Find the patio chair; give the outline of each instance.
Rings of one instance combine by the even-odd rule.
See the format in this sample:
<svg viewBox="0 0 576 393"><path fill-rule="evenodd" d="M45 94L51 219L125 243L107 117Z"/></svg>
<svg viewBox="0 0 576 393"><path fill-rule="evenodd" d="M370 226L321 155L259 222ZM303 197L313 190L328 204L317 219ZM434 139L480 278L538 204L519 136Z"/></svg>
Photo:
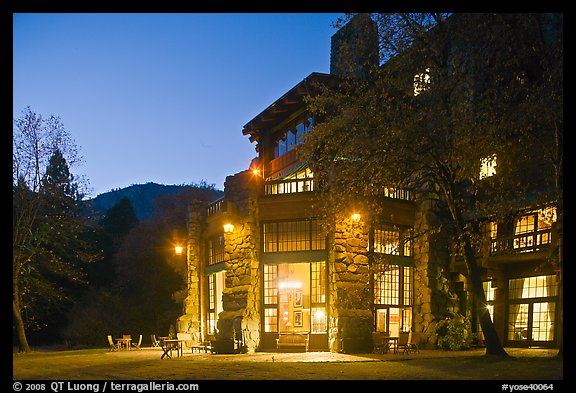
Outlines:
<svg viewBox="0 0 576 393"><path fill-rule="evenodd" d="M373 348L373 352L376 353L388 353L390 350L390 342L389 335L385 333L381 332L372 332Z"/></svg>
<svg viewBox="0 0 576 393"><path fill-rule="evenodd" d="M398 352L403 349L403 353L408 354L410 350L409 342L410 334L409 332L400 332L399 335L397 346L397 352Z"/></svg>
<svg viewBox="0 0 576 393"><path fill-rule="evenodd" d="M213 335L207 335L205 338L205 339L202 344L204 346L206 354L207 353L214 353L215 340L215 336Z"/></svg>
<svg viewBox="0 0 576 393"><path fill-rule="evenodd" d="M116 343L111 335L108 335L107 338L108 338L108 342L110 346L109 352L118 351L119 351L120 347L120 343Z"/></svg>
<svg viewBox="0 0 576 393"><path fill-rule="evenodd" d="M150 334L152 346L154 348L160 348L160 343L157 339L155 334Z"/></svg>
<svg viewBox="0 0 576 393"><path fill-rule="evenodd" d="M410 332L400 332L398 342L398 350L403 350L403 353L408 354L412 352L420 353L419 349L417 345L412 343L412 331L408 331Z"/></svg>
<svg viewBox="0 0 576 393"><path fill-rule="evenodd" d="M142 339L143 335L141 333L139 336L139 339L137 343L131 343L132 347L136 348L140 350L141 350Z"/></svg>

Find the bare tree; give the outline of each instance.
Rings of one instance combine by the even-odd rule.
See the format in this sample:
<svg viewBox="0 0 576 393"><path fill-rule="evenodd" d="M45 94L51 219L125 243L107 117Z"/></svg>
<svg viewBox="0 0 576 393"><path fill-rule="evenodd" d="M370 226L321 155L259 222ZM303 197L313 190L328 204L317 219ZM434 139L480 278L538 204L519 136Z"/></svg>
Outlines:
<svg viewBox="0 0 576 393"><path fill-rule="evenodd" d="M42 297L57 300L62 298L59 286L48 280L42 279L43 272L51 271L54 277L64 277L78 279L78 272L69 259L74 257L68 254L82 229L75 217L73 222L69 213L81 197L82 183L76 182L68 170L69 166L79 164L81 160L76 146L58 118L53 116L45 120L28 107L16 121L13 133L13 289L13 315L20 351L29 352L30 348L26 335L26 325L33 321L35 312L31 304L35 294L42 293Z"/></svg>

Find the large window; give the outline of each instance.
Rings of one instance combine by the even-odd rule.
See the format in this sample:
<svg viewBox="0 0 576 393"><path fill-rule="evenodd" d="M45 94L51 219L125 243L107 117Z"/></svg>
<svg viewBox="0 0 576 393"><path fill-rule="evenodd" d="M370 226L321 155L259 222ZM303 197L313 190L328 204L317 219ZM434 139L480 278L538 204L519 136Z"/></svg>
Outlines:
<svg viewBox="0 0 576 393"><path fill-rule="evenodd" d="M496 174L497 160L496 154L493 154L489 156L482 159L480 165L480 170L479 179L487 178Z"/></svg>
<svg viewBox="0 0 576 393"><path fill-rule="evenodd" d="M319 223L315 220L302 220L300 221L292 221L265 223L263 224L264 252L310 251L311 250L321 250L325 249L325 236L322 231Z"/></svg>
<svg viewBox="0 0 576 393"><path fill-rule="evenodd" d="M270 265L264 264L264 332L269 333L305 332L316 333L326 333L327 329L326 304L326 262L314 262L312 263L286 263Z"/></svg>
<svg viewBox="0 0 576 393"><path fill-rule="evenodd" d="M274 159L290 151L304 142L304 136L308 133L312 131L313 125L313 117L311 116L293 123L284 131L280 133L278 138L276 141L274 149Z"/></svg>
<svg viewBox="0 0 576 393"><path fill-rule="evenodd" d="M552 227L556 219L556 207L547 207L540 209L534 210L523 213L514 219L512 228L507 231L507 225L503 225L497 230L497 225L491 222L490 234L491 238L491 253L495 254L508 252L523 253L538 251L547 246L552 242Z"/></svg>
<svg viewBox="0 0 576 393"><path fill-rule="evenodd" d="M544 276L538 276L522 278L517 278L509 280L509 298L508 331L507 336L508 340L530 345L539 342L554 341L555 321L555 316L558 288L557 275L546 275Z"/></svg>
<svg viewBox="0 0 576 393"><path fill-rule="evenodd" d="M405 256L412 256L412 229L410 228L401 227L389 224L385 224L378 227L373 230L373 252L390 255Z"/></svg>
<svg viewBox="0 0 576 393"><path fill-rule="evenodd" d="M281 179L267 180L265 187L265 195L274 195L294 193L310 192L314 190L314 185L313 172L308 167L304 167L289 175Z"/></svg>
<svg viewBox="0 0 576 393"><path fill-rule="evenodd" d="M208 329L208 334L213 335L216 333L218 314L223 310L222 299L222 295L225 284L225 270L208 275L208 310L207 315Z"/></svg>
<svg viewBox="0 0 576 393"><path fill-rule="evenodd" d="M264 332L278 332L278 265L264 265L264 319Z"/></svg>
<svg viewBox="0 0 576 393"><path fill-rule="evenodd" d="M379 266L378 272L374 274L374 296L375 318L375 331L387 332L392 336L398 336L399 331L408 331L411 329L413 297L413 267L388 264Z"/></svg>
<svg viewBox="0 0 576 393"><path fill-rule="evenodd" d="M514 231L514 249L527 249L524 251L532 251L532 247L551 243L551 231L552 225L556 220L556 210L553 206L545 209L540 209L521 216L515 220Z"/></svg>
<svg viewBox="0 0 576 393"><path fill-rule="evenodd" d="M213 265L224 261L224 237L222 233L218 235L213 237L207 240L207 265Z"/></svg>

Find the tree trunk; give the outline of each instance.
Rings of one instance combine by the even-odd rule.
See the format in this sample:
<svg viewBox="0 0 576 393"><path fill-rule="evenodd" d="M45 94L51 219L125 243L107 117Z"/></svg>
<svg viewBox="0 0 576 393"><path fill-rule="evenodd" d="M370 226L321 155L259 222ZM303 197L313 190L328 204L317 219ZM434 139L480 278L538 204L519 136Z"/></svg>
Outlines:
<svg viewBox="0 0 576 393"><path fill-rule="evenodd" d="M480 270L477 265L476 258L472 249L469 236L465 229L464 223L461 213L452 197L453 192L447 192L446 194L449 207L453 219L456 226L456 233L459 239L463 239L464 251L464 258L468 272L468 278L470 281L475 302L476 310L484 337L486 346L486 355L493 355L503 357L509 357L500 341L488 310Z"/></svg>
<svg viewBox="0 0 576 393"><path fill-rule="evenodd" d="M557 340L558 350L557 357L563 357L563 302L564 298L563 289L563 200L558 205L557 210L558 214L557 218L558 254L558 267L559 272L558 287L558 304L559 302L557 321Z"/></svg>
<svg viewBox="0 0 576 393"><path fill-rule="evenodd" d="M465 236L464 241L464 256L468 271L475 302L477 313L484 337L486 346L486 354L504 357L510 357L501 344L489 312L487 306L486 298L483 287L480 272L476 262L469 239Z"/></svg>
<svg viewBox="0 0 576 393"><path fill-rule="evenodd" d="M19 343L19 352L31 352L31 350L27 340L23 319L21 314L19 298L18 287L19 286L15 285L13 291L13 316L16 329Z"/></svg>

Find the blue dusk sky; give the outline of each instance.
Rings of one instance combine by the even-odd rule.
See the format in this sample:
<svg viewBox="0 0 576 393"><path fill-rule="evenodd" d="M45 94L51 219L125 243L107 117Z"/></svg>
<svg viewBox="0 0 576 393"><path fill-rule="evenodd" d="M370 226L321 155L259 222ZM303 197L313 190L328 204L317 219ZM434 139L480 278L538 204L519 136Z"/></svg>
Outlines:
<svg viewBox="0 0 576 393"><path fill-rule="evenodd" d="M115 189L148 182L167 184L187 184L205 181L222 190L226 176L245 170L256 155L255 147L241 131L245 124L312 72L329 73L330 38L337 31L331 24L344 14L324 13L187 13L181 14L155 13L15 13L13 19L13 118L19 118L26 106L44 117L54 115L59 117L79 148L85 162L72 172L89 180L90 197Z"/></svg>

